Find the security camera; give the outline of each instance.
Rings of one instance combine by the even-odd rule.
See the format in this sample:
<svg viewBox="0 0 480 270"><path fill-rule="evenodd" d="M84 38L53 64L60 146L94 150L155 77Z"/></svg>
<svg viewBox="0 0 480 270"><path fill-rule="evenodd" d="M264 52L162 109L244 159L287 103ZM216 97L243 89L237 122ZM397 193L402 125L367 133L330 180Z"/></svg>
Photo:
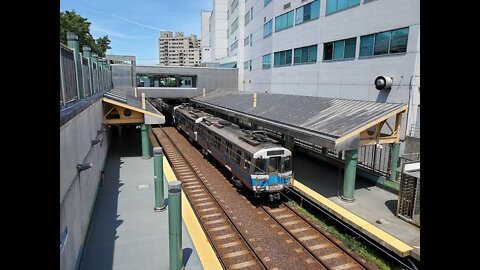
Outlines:
<svg viewBox="0 0 480 270"><path fill-rule="evenodd" d="M393 79L392 77L384 76L379 76L375 79L374 83L377 90L381 90L390 89L392 85L393 81Z"/></svg>

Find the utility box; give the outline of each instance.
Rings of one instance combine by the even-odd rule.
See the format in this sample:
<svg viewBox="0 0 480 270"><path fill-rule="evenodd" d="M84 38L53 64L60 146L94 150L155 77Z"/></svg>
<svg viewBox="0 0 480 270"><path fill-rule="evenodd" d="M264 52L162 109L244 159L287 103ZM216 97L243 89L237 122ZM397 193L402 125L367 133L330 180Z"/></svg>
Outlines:
<svg viewBox="0 0 480 270"><path fill-rule="evenodd" d="M397 210L397 216L410 223L420 227L420 161L416 161L412 162L407 162L403 164L402 169L402 174L400 184L399 196Z"/></svg>

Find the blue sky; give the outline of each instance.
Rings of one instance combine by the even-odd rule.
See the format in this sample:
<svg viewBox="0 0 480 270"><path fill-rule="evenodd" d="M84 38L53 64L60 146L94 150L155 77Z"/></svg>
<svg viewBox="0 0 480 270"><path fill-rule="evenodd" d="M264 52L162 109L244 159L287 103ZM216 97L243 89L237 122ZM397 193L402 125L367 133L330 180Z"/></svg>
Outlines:
<svg viewBox="0 0 480 270"><path fill-rule="evenodd" d="M60 0L60 11L70 10L74 10L81 16L86 18L91 22L90 33L96 38L107 35L111 41L110 45L113 49L108 50L106 54L133 55L137 57L137 64L158 64L158 38L161 30L185 32L185 35L194 34L201 39L200 20L200 12L203 10L212 10L213 0L92 0Z"/></svg>

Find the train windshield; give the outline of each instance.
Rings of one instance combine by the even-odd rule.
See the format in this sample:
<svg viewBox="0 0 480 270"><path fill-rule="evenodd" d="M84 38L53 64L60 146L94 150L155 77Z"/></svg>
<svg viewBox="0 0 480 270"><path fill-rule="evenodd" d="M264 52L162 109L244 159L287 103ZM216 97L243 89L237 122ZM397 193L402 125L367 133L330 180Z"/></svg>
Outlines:
<svg viewBox="0 0 480 270"><path fill-rule="evenodd" d="M277 157L270 157L269 160L268 167L268 171L269 173L276 172L280 172L281 168L281 157L279 156Z"/></svg>
<svg viewBox="0 0 480 270"><path fill-rule="evenodd" d="M283 171L281 172L287 172L292 170L292 163L291 156L287 156L283 158Z"/></svg>
<svg viewBox="0 0 480 270"><path fill-rule="evenodd" d="M266 174L266 159L258 158L256 160L255 158L254 174Z"/></svg>

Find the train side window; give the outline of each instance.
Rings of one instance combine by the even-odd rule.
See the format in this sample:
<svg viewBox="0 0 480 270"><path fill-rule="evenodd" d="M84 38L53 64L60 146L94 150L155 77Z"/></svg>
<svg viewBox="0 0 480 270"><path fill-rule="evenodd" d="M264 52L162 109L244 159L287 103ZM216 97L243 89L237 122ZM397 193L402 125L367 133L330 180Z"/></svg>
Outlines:
<svg viewBox="0 0 480 270"><path fill-rule="evenodd" d="M245 160L244 165L244 169L250 171L251 164L251 160L250 162L251 158L247 156L246 155L244 162Z"/></svg>
<svg viewBox="0 0 480 270"><path fill-rule="evenodd" d="M237 149L236 154L237 152L236 157L236 161L238 164L242 164L240 163L241 161L242 152L239 150L238 151Z"/></svg>

